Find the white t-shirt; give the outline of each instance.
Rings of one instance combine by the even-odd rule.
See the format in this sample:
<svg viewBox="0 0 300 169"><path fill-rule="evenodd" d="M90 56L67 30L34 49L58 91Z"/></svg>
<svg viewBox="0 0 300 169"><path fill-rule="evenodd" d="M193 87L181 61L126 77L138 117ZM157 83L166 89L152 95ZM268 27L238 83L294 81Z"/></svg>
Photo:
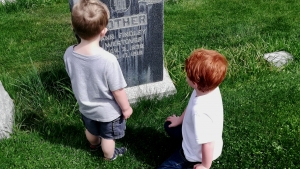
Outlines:
<svg viewBox="0 0 300 169"><path fill-rule="evenodd" d="M92 56L85 56L77 53L73 51L74 46L70 46L66 51L64 55L64 59L66 70L70 78L74 94L79 105L79 110L84 116L88 118L96 121L107 122L111 121L117 118L122 114L119 106L113 96L112 91L119 90L117 89L125 88L127 85L122 73L119 63L114 55L102 49L98 55Z"/></svg>
<svg viewBox="0 0 300 169"><path fill-rule="evenodd" d="M223 144L222 136L223 126L223 107L221 95L219 88L218 87L206 95L196 97L196 91L194 90L189 101L185 114L182 125L182 131L183 139L182 146L186 159L191 162L202 162L202 144L210 142L214 142L213 161L221 155Z"/></svg>

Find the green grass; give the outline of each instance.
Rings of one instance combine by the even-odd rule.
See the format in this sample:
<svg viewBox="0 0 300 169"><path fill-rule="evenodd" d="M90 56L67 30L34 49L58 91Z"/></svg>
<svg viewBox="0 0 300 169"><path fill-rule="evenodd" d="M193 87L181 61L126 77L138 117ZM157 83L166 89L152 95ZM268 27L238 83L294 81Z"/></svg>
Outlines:
<svg viewBox="0 0 300 169"><path fill-rule="evenodd" d="M69 5L66 1L58 0L20 0L15 4L0 5L0 80L14 101L15 105L15 119L14 132L9 139L0 140L0 168L146 168L155 168L165 160L175 149L178 145L165 135L163 128L164 121L167 116L173 114L180 115L187 103L191 90L185 82L184 61L195 48L205 48L217 50L228 58L229 66L227 77L220 87L223 96L225 121L223 134L224 144L222 155L213 163L212 168L300 168L300 115L299 111L300 103L300 68L299 64L300 46L299 40L300 24L300 0L276 0L271 1L255 0L249 1L227 0L169 0L165 1L164 17L165 21L164 30L165 64L176 87L177 91L176 95L160 100L143 100L133 107L134 113L127 123L127 129L125 137L117 141L117 146L128 146L128 153L124 156L111 163L103 161L101 152L90 153L87 148L88 143L85 138L84 129L79 114L78 107L71 91L69 79L65 71L62 58L66 48L76 42L71 29ZM263 59L263 54L284 49L295 57L293 62L281 68L274 67Z"/></svg>

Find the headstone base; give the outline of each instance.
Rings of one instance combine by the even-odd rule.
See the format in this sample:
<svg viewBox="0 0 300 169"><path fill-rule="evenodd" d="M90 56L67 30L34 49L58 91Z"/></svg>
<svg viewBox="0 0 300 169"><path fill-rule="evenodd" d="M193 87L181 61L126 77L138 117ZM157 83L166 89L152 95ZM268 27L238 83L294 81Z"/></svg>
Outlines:
<svg viewBox="0 0 300 169"><path fill-rule="evenodd" d="M131 87L125 88L126 94L127 92L128 99L131 104L133 104L137 102L141 99L151 99L156 98L161 99L162 97L172 95L176 93L177 92L175 87L169 75L167 70L164 67L163 74L163 79L162 81L145 84L140 85Z"/></svg>

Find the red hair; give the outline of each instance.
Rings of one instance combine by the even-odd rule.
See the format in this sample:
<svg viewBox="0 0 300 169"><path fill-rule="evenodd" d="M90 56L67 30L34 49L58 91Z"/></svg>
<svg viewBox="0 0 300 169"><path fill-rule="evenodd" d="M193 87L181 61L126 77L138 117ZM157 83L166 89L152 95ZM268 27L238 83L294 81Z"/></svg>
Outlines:
<svg viewBox="0 0 300 169"><path fill-rule="evenodd" d="M185 70L188 78L193 82L197 84L199 90L203 92L211 91L221 84L225 77L228 65L228 63L225 57L219 53L213 50L200 49L196 49L191 53L190 57L186 59L185 64Z"/></svg>

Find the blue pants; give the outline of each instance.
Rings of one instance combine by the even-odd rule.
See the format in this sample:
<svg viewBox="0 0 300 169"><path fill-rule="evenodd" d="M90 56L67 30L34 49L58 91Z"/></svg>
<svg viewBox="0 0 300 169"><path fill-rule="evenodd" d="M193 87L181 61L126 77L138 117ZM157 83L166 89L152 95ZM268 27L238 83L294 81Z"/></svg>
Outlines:
<svg viewBox="0 0 300 169"><path fill-rule="evenodd" d="M181 148L174 153L165 161L157 168L160 169L193 169L193 166L198 163L201 163L199 162L189 162L184 156L184 154L182 148Z"/></svg>
<svg viewBox="0 0 300 169"><path fill-rule="evenodd" d="M175 139L178 140L182 141L182 125L181 125L174 127L170 127L168 126L172 123L168 121L167 120L164 124L164 128L166 132L170 137Z"/></svg>
<svg viewBox="0 0 300 169"><path fill-rule="evenodd" d="M174 152L171 156L158 167L158 169L192 169L195 164L199 163L201 162L190 162L185 158L182 147L179 148L179 149ZM169 127L170 122L166 121L164 125L165 130L170 137L174 137L173 138L178 140L178 139L182 140L182 127L181 125L179 126L169 128L168 125Z"/></svg>

